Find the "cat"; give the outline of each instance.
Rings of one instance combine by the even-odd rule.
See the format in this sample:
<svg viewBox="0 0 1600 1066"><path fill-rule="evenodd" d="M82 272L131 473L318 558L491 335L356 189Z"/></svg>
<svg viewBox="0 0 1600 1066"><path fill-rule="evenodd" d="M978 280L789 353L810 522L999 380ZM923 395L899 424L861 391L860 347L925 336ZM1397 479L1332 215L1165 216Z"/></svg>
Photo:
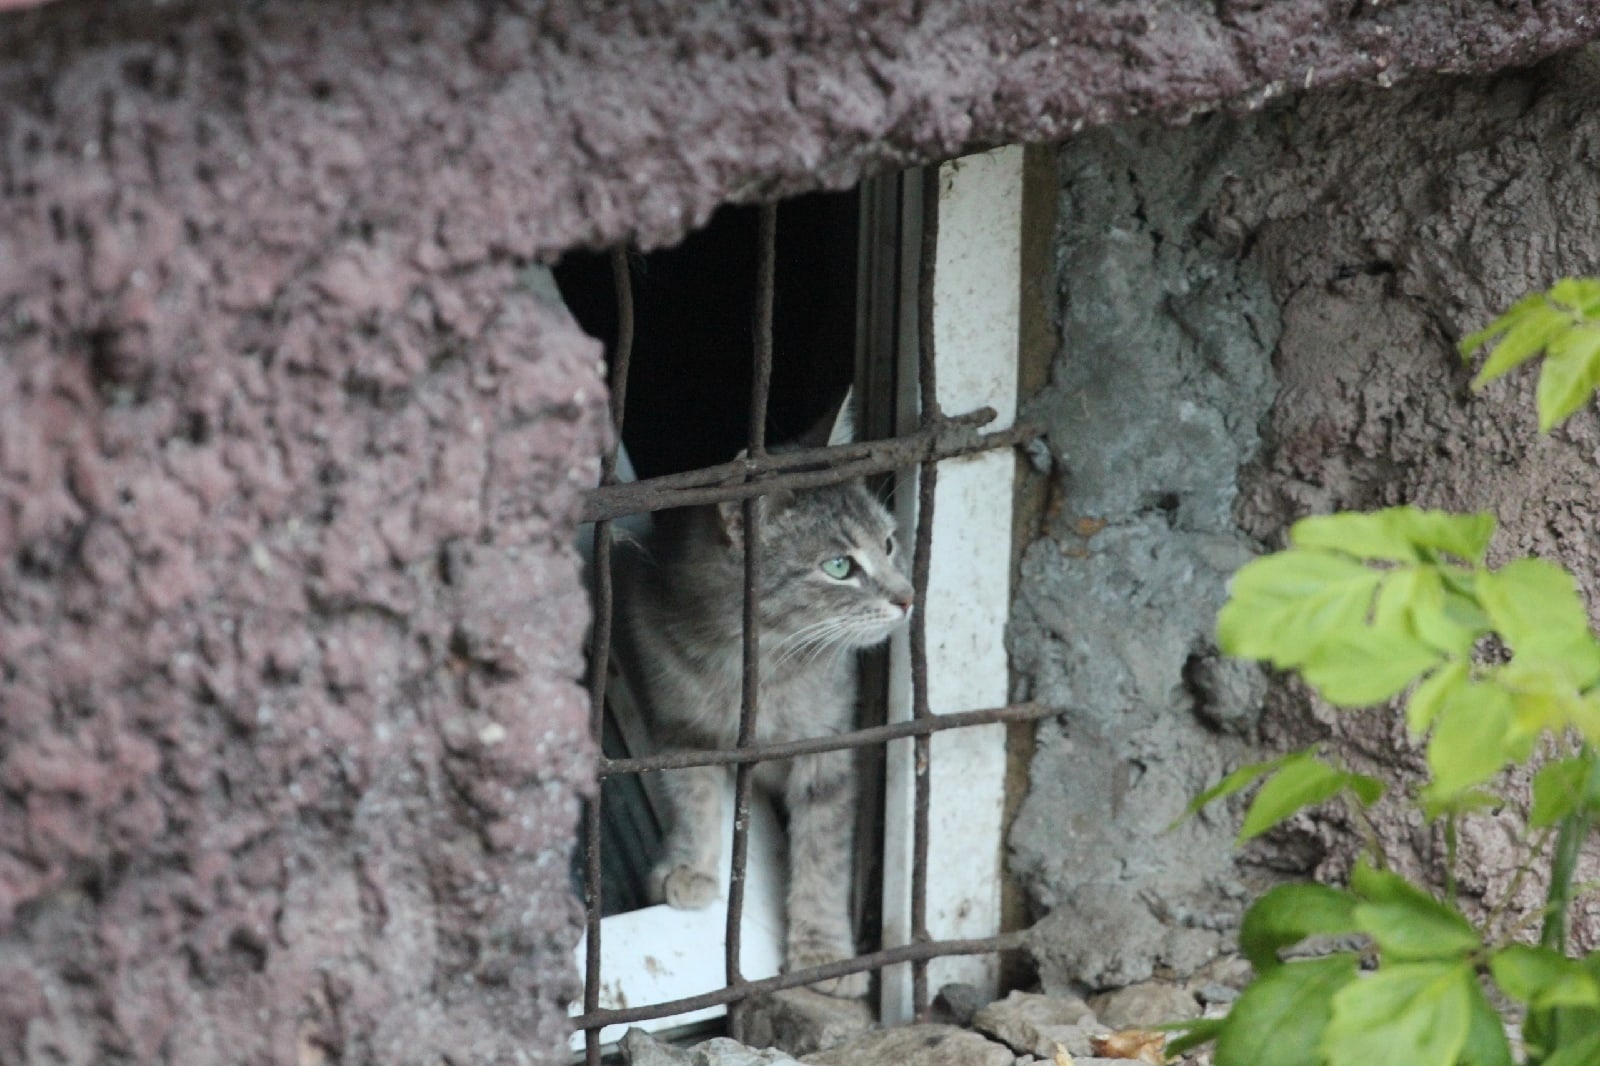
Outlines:
<svg viewBox="0 0 1600 1066"><path fill-rule="evenodd" d="M894 518L860 481L765 496L758 528L761 551L759 708L754 740L765 744L842 733L853 728L858 687L855 651L879 645L911 615L914 590L899 564ZM663 513L644 540L618 551L619 652L644 691L652 737L661 750L734 747L741 709L744 521L740 500ZM756 784L779 797L788 815L789 872L785 964L792 971L854 956L850 913L851 859L858 786L853 753L842 749L757 766ZM668 810L664 855L648 877L651 898L681 909L708 906L717 896L726 767L713 766L663 772L661 783ZM868 974L858 973L816 983L816 990L847 999L866 995ZM846 443L851 437L848 395L827 443Z"/></svg>

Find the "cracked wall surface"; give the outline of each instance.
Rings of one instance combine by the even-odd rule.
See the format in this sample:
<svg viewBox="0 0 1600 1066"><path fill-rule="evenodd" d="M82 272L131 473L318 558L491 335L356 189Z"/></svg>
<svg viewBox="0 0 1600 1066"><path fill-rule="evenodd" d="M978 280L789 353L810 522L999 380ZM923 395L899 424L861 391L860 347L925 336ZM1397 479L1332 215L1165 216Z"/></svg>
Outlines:
<svg viewBox="0 0 1600 1066"><path fill-rule="evenodd" d="M1475 394L1452 345L1516 300L1564 276L1600 274L1600 126L1590 106L1600 88L1600 53L1590 49L1526 70L1475 80L1434 80L1394 94L1341 93L1284 115L1277 170L1231 188L1218 205L1215 223L1222 231L1255 234L1256 252L1282 308L1284 327L1277 360L1283 386L1266 431L1273 445L1243 480L1239 522L1254 535L1276 545L1286 524L1302 514L1409 503L1458 511L1491 510L1501 522L1490 562L1535 554L1573 570L1593 611L1600 607L1600 505L1600 427L1592 404L1547 438L1536 434L1533 373L1525 371ZM1422 759L1393 714L1333 712L1287 687L1270 704L1264 729L1276 745L1323 739L1355 767L1383 767L1389 777L1415 784ZM1510 888L1522 819L1515 806L1466 820L1461 831L1461 888L1469 903L1497 900ZM1343 877L1357 852L1357 828L1335 813L1301 818L1284 842L1321 877ZM1439 875L1445 852L1442 833L1386 805L1375 818L1379 840L1401 869ZM1573 915L1575 943L1587 951L1600 945L1600 908L1588 901ZM1322 147L1351 122L1374 132L1365 151ZM1545 888L1536 875L1521 886L1515 906L1536 909ZM1600 874L1600 858L1588 856L1579 880Z"/></svg>
<svg viewBox="0 0 1600 1066"><path fill-rule="evenodd" d="M723 202L852 183L864 173L1004 141L1049 139L1137 113L1176 119L1221 102L1257 103L1293 87L1525 63L1595 34L1587 0L1525 5L1144 2L1076 12L1057 4L803 3L721 9L697 3L63 0L0 16L0 1061L24 1063L561 1061L577 922L566 873L579 799L591 785L579 645L587 614L568 542L605 436L597 349L551 302L538 264L575 245L671 243ZM1168 563L1220 565L1234 541L1200 525ZM1200 660L1193 689L1236 683ZM1160 529L1128 518L1128 552ZM1198 428L1220 450L1240 432Z"/></svg>
<svg viewBox="0 0 1600 1066"><path fill-rule="evenodd" d="M1032 694L1069 711L1041 729L1029 796L1011 833L1012 866L1045 919L1036 956L1046 987L1113 986L1164 969L1183 973L1231 938L1244 888L1284 874L1342 879L1362 845L1360 830L1336 804L1229 858L1240 806L1163 832L1191 796L1241 762L1321 739L1335 756L1404 787L1418 784L1422 757L1394 712L1333 712L1295 685L1216 658L1210 635L1228 573L1255 550L1282 546L1285 529L1302 515L1403 504L1497 513L1503 525L1491 561L1534 553L1574 569L1592 605L1600 606L1595 533L1600 436L1592 407L1546 439L1535 434L1531 375L1519 375L1474 395L1453 344L1521 296L1562 276L1600 271L1600 131L1589 104L1600 90L1600 53L1590 50L1487 78L1432 78L1407 87L1307 95L1246 117L1210 116L1181 131L1134 124L1094 132L1061 149L1061 348L1051 385L1033 407L1051 434L1055 503L1027 556L1012 628L1013 653ZM1504 894L1514 873L1521 815L1512 806L1463 825L1461 883L1469 907ZM1389 859L1411 874L1441 877L1443 834L1386 801L1374 816ZM1600 936L1600 913L1584 904L1574 920L1577 943L1592 948ZM1536 909L1544 891L1535 877L1521 886L1515 906Z"/></svg>
<svg viewBox="0 0 1600 1066"><path fill-rule="evenodd" d="M1029 794L1011 830L1011 866L1040 912L1049 912L1035 953L1047 989L1117 987L1164 972L1187 974L1217 953L1230 931L1245 892L1228 854L1233 828L1226 819L1194 819L1169 835L1163 832L1190 797L1251 751L1264 683L1257 670L1219 659L1209 634L1229 574L1253 555L1253 544L1233 523L1239 468L1259 447L1258 427L1275 393L1269 362L1280 331L1277 305L1257 267L1200 230L1201 214L1230 176L1260 162L1245 131L1253 120L1212 115L1183 130L1120 127L1088 133L1060 149L1060 350L1049 386L1031 402L1026 415L1046 427L1052 459L1052 495L1041 536L1024 555L1010 635L1013 659L1031 697L1068 712L1040 726Z"/></svg>

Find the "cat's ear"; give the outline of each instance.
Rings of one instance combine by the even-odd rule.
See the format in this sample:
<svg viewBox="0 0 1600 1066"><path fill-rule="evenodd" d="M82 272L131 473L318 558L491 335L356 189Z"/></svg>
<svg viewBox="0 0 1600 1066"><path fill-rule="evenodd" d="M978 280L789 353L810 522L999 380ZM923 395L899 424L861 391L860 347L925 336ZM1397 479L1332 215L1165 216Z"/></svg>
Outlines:
<svg viewBox="0 0 1600 1066"><path fill-rule="evenodd" d="M839 403L830 406L796 438L791 443L802 448L818 448L855 442L854 412L855 408L853 386L845 392Z"/></svg>
<svg viewBox="0 0 1600 1066"><path fill-rule="evenodd" d="M739 547L743 541L744 522L743 517L743 500L722 500L716 504L719 528L724 540L733 547Z"/></svg>
<svg viewBox="0 0 1600 1066"><path fill-rule="evenodd" d="M826 441L827 446L836 446L855 442L854 390L852 385L846 392L836 413Z"/></svg>
<svg viewBox="0 0 1600 1066"><path fill-rule="evenodd" d="M725 541L736 548L742 543L744 526L743 515L743 500L720 500L716 505L719 529ZM734 461L742 461L748 458L749 453L747 448L737 451Z"/></svg>
<svg viewBox="0 0 1600 1066"><path fill-rule="evenodd" d="M725 541L733 547L739 547L743 543L745 526L744 517L744 499L720 501L717 505L717 513L720 530ZM763 516L770 518L786 507L792 499L792 493L779 491L767 494L763 499Z"/></svg>
<svg viewBox="0 0 1600 1066"><path fill-rule="evenodd" d="M745 527L743 499L719 501L716 506L719 528L726 542L735 547L742 545ZM770 516L787 507L793 496L792 492L784 490L769 492L763 497L764 503L763 513ZM748 449L740 449L734 460L745 460L748 456Z"/></svg>

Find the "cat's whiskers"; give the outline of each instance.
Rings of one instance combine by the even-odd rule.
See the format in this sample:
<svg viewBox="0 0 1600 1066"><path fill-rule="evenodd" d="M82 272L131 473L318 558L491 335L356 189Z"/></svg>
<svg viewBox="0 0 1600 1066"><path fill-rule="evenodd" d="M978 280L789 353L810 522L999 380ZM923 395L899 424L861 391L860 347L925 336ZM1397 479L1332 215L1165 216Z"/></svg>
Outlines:
<svg viewBox="0 0 1600 1066"><path fill-rule="evenodd" d="M786 637L778 645L782 650L774 662L776 666L800 657L812 648L825 648L836 641L832 638L852 628L848 619L827 617L803 626ZM810 662L814 655L803 661Z"/></svg>

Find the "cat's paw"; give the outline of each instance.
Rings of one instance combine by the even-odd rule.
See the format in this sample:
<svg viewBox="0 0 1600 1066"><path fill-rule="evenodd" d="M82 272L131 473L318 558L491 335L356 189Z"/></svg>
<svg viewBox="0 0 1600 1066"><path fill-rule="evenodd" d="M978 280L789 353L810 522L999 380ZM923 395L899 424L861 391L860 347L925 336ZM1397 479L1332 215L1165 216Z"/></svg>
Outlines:
<svg viewBox="0 0 1600 1066"><path fill-rule="evenodd" d="M657 902L664 902L677 909L700 909L708 906L719 897L717 878L686 864L668 865L664 864L651 873L652 897Z"/></svg>
<svg viewBox="0 0 1600 1066"><path fill-rule="evenodd" d="M866 972L858 972L816 982L807 987L817 992L837 998L858 999L866 996L869 990L870 975ZM789 954L786 968L790 973L853 957L848 950L814 947Z"/></svg>

